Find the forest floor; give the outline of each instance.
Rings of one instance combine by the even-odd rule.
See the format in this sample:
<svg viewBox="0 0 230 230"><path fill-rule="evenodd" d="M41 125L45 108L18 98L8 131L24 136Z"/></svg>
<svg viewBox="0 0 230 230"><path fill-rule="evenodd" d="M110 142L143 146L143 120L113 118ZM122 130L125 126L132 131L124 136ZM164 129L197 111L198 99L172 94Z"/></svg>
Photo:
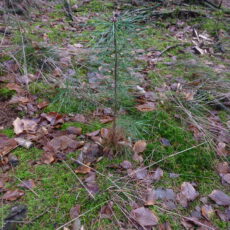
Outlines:
<svg viewBox="0 0 230 230"><path fill-rule="evenodd" d="M5 230L19 229L26 230L50 229L97 230L116 229L120 230L149 229L169 230L174 229L230 229L230 111L230 16L227 0L219 10L205 6L148 1L134 6L131 1L93 0L90 1L79 1L78 5L72 4L72 21L60 2L50 1L39 7L32 7L29 15L20 15L8 13L0 14L0 160L0 229ZM116 55L118 60L117 73L117 95L114 91L115 85L114 78ZM114 116L116 116L116 131L114 136ZM114 38L117 42L117 51L114 47ZM118 108L114 115L115 103Z"/></svg>

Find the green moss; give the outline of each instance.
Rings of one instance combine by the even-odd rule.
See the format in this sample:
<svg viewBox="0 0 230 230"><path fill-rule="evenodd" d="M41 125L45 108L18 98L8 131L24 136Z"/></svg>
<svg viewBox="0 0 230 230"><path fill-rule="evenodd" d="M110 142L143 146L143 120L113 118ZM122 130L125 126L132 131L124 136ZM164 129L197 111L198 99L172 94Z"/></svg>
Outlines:
<svg viewBox="0 0 230 230"><path fill-rule="evenodd" d="M49 99L53 98L56 92L56 89L50 84L48 84L43 81L36 81L29 84L29 90L31 94L39 96L41 98L45 98Z"/></svg>
<svg viewBox="0 0 230 230"><path fill-rule="evenodd" d="M106 2L101 0L93 0L89 2L90 3L85 4L79 8L79 11L89 12L87 11L95 12L99 12L101 13L105 11L113 9L114 5L112 1L111 2L109 1Z"/></svg>
<svg viewBox="0 0 230 230"><path fill-rule="evenodd" d="M14 137L15 133L14 135L14 130L12 129L3 129L5 130L1 130L0 133L2 133L11 138Z"/></svg>
<svg viewBox="0 0 230 230"><path fill-rule="evenodd" d="M13 90L11 90L7 88L0 88L0 100L5 101L5 100L9 100L15 93L15 91Z"/></svg>
<svg viewBox="0 0 230 230"><path fill-rule="evenodd" d="M88 124L89 123L72 122L67 122L63 124L62 129L62 130L66 130L67 128L72 126L82 128L82 133L84 134L98 130L106 126L106 125L101 123L97 121L92 121Z"/></svg>

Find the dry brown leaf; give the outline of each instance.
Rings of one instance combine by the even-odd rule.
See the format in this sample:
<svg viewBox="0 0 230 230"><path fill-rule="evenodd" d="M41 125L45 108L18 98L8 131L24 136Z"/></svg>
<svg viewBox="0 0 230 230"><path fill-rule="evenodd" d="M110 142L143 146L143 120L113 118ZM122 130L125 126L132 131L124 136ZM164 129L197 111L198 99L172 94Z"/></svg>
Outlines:
<svg viewBox="0 0 230 230"><path fill-rule="evenodd" d="M75 171L76 173L83 174L89 174L87 173L91 172L91 168L87 166L91 165L90 164L89 162L87 165L82 165L78 167Z"/></svg>
<svg viewBox="0 0 230 230"><path fill-rule="evenodd" d="M15 134L18 135L24 132L24 131L26 132L30 132L34 133L36 131L37 127L37 123L35 121L27 119L24 119L16 118L13 123L14 129Z"/></svg>
<svg viewBox="0 0 230 230"><path fill-rule="evenodd" d="M137 154L145 151L147 145L146 141L142 140L137 141L134 145L133 148L134 153L136 153Z"/></svg>
<svg viewBox="0 0 230 230"><path fill-rule="evenodd" d="M38 109L42 109L48 106L49 104L49 102L45 101L43 101L37 104Z"/></svg>
<svg viewBox="0 0 230 230"><path fill-rule="evenodd" d="M42 158L41 159L41 163L48 164L50 164L54 162L55 160L54 156L52 155L54 154L52 154L48 152L48 153L43 154Z"/></svg>
<svg viewBox="0 0 230 230"><path fill-rule="evenodd" d="M154 189L150 188L149 189L148 187L147 192L148 193L144 194L145 196L145 200L144 198L145 202L145 205L148 206L154 205L157 199L156 193Z"/></svg>
<svg viewBox="0 0 230 230"><path fill-rule="evenodd" d="M211 219L214 214L215 211L213 209L211 205L205 205L201 207L201 212L204 217L209 220Z"/></svg>
<svg viewBox="0 0 230 230"><path fill-rule="evenodd" d="M156 215L150 210L147 208L141 207L136 209L135 209L131 211L131 216L140 226L145 227L150 227L154 226L158 224L158 219Z"/></svg>
<svg viewBox="0 0 230 230"><path fill-rule="evenodd" d="M8 154L9 153L18 146L17 142L13 139L11 139L2 134L0 134L0 156L2 157Z"/></svg>
<svg viewBox="0 0 230 230"><path fill-rule="evenodd" d="M77 135L81 135L82 133L82 128L74 127L68 127L67 129L68 133Z"/></svg>
<svg viewBox="0 0 230 230"><path fill-rule="evenodd" d="M119 165L124 169L131 169L132 167L132 163L126 160L124 161Z"/></svg>
<svg viewBox="0 0 230 230"><path fill-rule="evenodd" d="M140 105L136 106L137 109L142 112L147 112L156 110L156 106L155 103L151 102L147 102L147 103Z"/></svg>
<svg viewBox="0 0 230 230"><path fill-rule="evenodd" d="M12 201L16 200L20 198L24 195L24 192L18 189L14 190L10 190L5 193L2 198L3 200Z"/></svg>
<svg viewBox="0 0 230 230"><path fill-rule="evenodd" d="M79 205L77 205L73 207L70 209L70 218L73 219L79 216L80 214L80 207L82 206Z"/></svg>
<svg viewBox="0 0 230 230"><path fill-rule="evenodd" d="M219 205L226 206L230 205L230 196L229 196L223 192L219 190L213 190L211 194L209 195L209 199L210 198L214 201Z"/></svg>

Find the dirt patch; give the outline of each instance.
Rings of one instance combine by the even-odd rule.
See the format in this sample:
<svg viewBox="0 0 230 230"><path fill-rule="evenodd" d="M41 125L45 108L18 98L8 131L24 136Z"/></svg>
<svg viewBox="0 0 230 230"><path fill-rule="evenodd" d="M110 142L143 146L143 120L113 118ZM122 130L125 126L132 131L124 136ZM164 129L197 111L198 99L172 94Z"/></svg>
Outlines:
<svg viewBox="0 0 230 230"><path fill-rule="evenodd" d="M17 116L17 113L15 109L9 106L7 102L0 102L0 128L2 128L3 129L11 126L13 121Z"/></svg>

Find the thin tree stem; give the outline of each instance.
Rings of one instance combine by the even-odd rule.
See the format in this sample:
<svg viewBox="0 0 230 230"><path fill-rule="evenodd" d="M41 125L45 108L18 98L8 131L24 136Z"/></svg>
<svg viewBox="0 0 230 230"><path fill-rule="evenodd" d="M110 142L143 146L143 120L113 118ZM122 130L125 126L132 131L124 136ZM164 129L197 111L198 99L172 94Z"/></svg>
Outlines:
<svg viewBox="0 0 230 230"><path fill-rule="evenodd" d="M118 55L117 38L117 19L115 15L113 18L113 29L114 51L114 112L113 129L113 141L115 145L116 139L116 130L117 126L116 122L117 118L118 104L117 92L118 82Z"/></svg>

